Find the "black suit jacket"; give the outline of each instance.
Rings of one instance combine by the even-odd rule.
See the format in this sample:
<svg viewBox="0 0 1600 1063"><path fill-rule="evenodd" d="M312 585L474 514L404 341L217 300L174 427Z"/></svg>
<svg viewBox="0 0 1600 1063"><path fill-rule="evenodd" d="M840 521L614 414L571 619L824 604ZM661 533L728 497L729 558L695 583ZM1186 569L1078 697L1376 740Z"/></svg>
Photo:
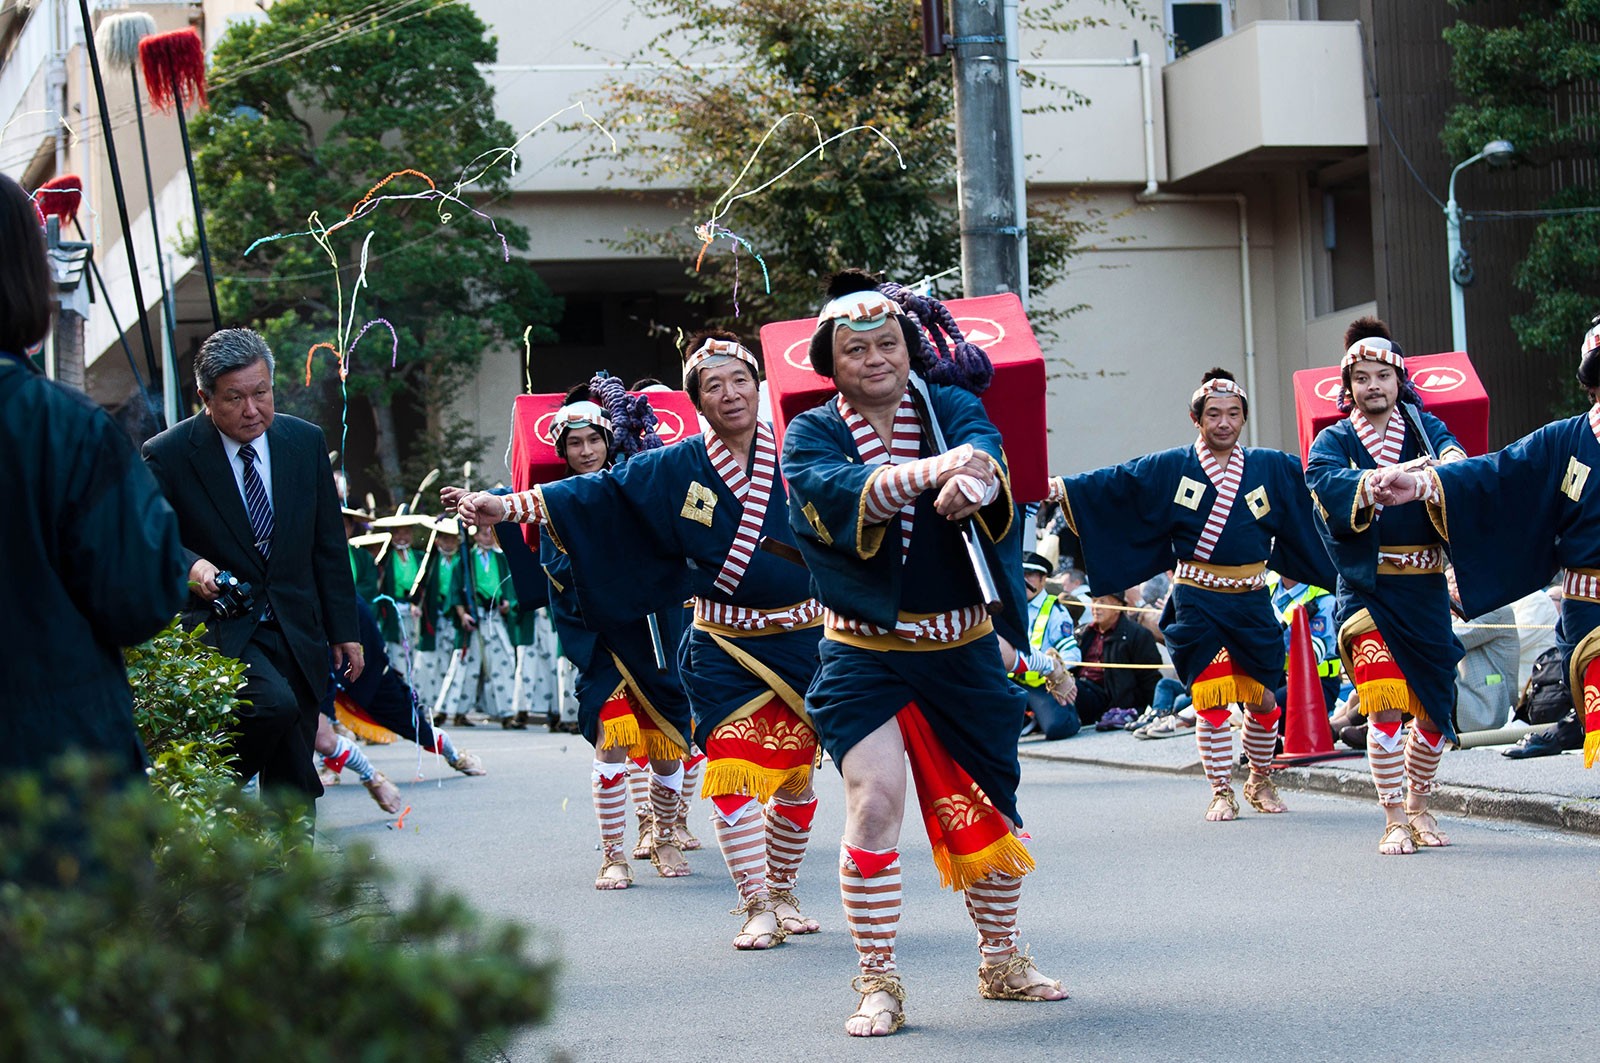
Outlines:
<svg viewBox="0 0 1600 1063"><path fill-rule="evenodd" d="M269 602L305 680L320 698L327 686L329 674L328 644L360 641L354 589L339 503L321 428L290 415L276 414L267 433L271 464L274 529L269 560L264 561L256 549L249 519L219 433L208 415L200 413L155 436L144 445L143 457L178 516L180 537L189 567L201 557L252 585L258 606ZM183 618L188 626L204 621L215 645L226 655L238 657L259 620L259 610L246 617L218 621L205 601L192 594Z"/></svg>

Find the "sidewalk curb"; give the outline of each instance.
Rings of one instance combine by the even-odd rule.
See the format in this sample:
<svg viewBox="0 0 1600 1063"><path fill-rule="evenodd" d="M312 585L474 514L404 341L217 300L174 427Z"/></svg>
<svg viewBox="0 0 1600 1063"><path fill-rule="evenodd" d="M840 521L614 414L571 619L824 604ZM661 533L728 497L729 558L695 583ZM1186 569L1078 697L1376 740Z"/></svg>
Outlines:
<svg viewBox="0 0 1600 1063"><path fill-rule="evenodd" d="M1549 794L1490 790L1479 787L1439 784L1430 801L1430 807L1439 812L1464 818L1508 821L1600 837L1600 802ZM1372 781L1364 770L1331 768L1291 767L1274 772L1274 781L1286 790L1323 793L1366 801L1373 801ZM1182 766L1153 765L1101 757L1074 755L1066 752L1038 751L1025 747L1018 752L1023 758L1169 775L1202 775L1198 761Z"/></svg>

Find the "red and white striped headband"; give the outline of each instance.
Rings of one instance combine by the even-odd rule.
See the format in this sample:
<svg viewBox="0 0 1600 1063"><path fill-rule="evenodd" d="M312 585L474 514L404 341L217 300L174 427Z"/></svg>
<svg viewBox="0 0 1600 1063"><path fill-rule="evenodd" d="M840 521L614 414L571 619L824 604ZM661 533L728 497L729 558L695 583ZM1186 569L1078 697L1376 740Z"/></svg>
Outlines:
<svg viewBox="0 0 1600 1063"><path fill-rule="evenodd" d="M1587 357L1590 353L1600 350L1600 319L1584 337L1581 350L1581 357Z"/></svg>
<svg viewBox="0 0 1600 1063"><path fill-rule="evenodd" d="M686 388L692 374L714 359L727 358L736 359L748 365L754 375L759 379L759 367L756 357L747 349L735 341L712 338L708 338L686 359L683 377Z"/></svg>
<svg viewBox="0 0 1600 1063"><path fill-rule="evenodd" d="M1208 395L1236 395L1244 402L1248 403L1248 397L1244 389L1237 382L1219 377L1206 380L1191 396L1190 405L1192 406Z"/></svg>
<svg viewBox="0 0 1600 1063"><path fill-rule="evenodd" d="M878 327L890 316L904 316L905 312L899 303L880 292L872 291L860 291L846 294L830 301L819 314L818 326L834 320L841 320L854 331L870 331Z"/></svg>
<svg viewBox="0 0 1600 1063"><path fill-rule="evenodd" d="M1341 371L1348 369L1357 361L1368 360L1390 365L1400 372L1405 372L1405 360L1390 340L1379 337L1371 337L1353 342L1347 350L1340 364Z"/></svg>

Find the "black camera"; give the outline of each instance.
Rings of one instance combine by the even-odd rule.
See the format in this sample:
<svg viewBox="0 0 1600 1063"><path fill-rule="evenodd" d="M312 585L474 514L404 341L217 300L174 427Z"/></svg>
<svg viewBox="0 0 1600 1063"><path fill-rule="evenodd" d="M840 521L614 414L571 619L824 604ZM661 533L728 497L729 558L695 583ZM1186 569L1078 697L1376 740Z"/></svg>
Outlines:
<svg viewBox="0 0 1600 1063"><path fill-rule="evenodd" d="M227 571L220 571L214 579L219 589L219 596L211 602L213 611L219 619L233 619L247 615L252 611L255 605L251 585L242 581Z"/></svg>

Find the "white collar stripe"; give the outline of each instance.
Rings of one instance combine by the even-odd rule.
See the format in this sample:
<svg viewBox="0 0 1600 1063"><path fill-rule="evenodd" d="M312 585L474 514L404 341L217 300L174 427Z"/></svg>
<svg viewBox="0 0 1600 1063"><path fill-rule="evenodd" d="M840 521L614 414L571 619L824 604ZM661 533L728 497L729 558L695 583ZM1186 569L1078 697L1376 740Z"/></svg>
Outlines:
<svg viewBox="0 0 1600 1063"><path fill-rule="evenodd" d="M715 469L743 506L740 521L723 567L714 582L715 589L730 595L738 588L753 558L773 490L777 465L775 439L768 425L763 422L757 425L750 475L746 476L737 459L714 433L707 438L707 451Z"/></svg>
<svg viewBox="0 0 1600 1063"><path fill-rule="evenodd" d="M1244 461L1242 449L1236 445L1231 451L1226 468L1221 467L1202 440L1197 440L1195 447L1198 460L1217 493L1194 550L1194 560L1208 562L1219 541L1236 499L1241 481Z"/></svg>

